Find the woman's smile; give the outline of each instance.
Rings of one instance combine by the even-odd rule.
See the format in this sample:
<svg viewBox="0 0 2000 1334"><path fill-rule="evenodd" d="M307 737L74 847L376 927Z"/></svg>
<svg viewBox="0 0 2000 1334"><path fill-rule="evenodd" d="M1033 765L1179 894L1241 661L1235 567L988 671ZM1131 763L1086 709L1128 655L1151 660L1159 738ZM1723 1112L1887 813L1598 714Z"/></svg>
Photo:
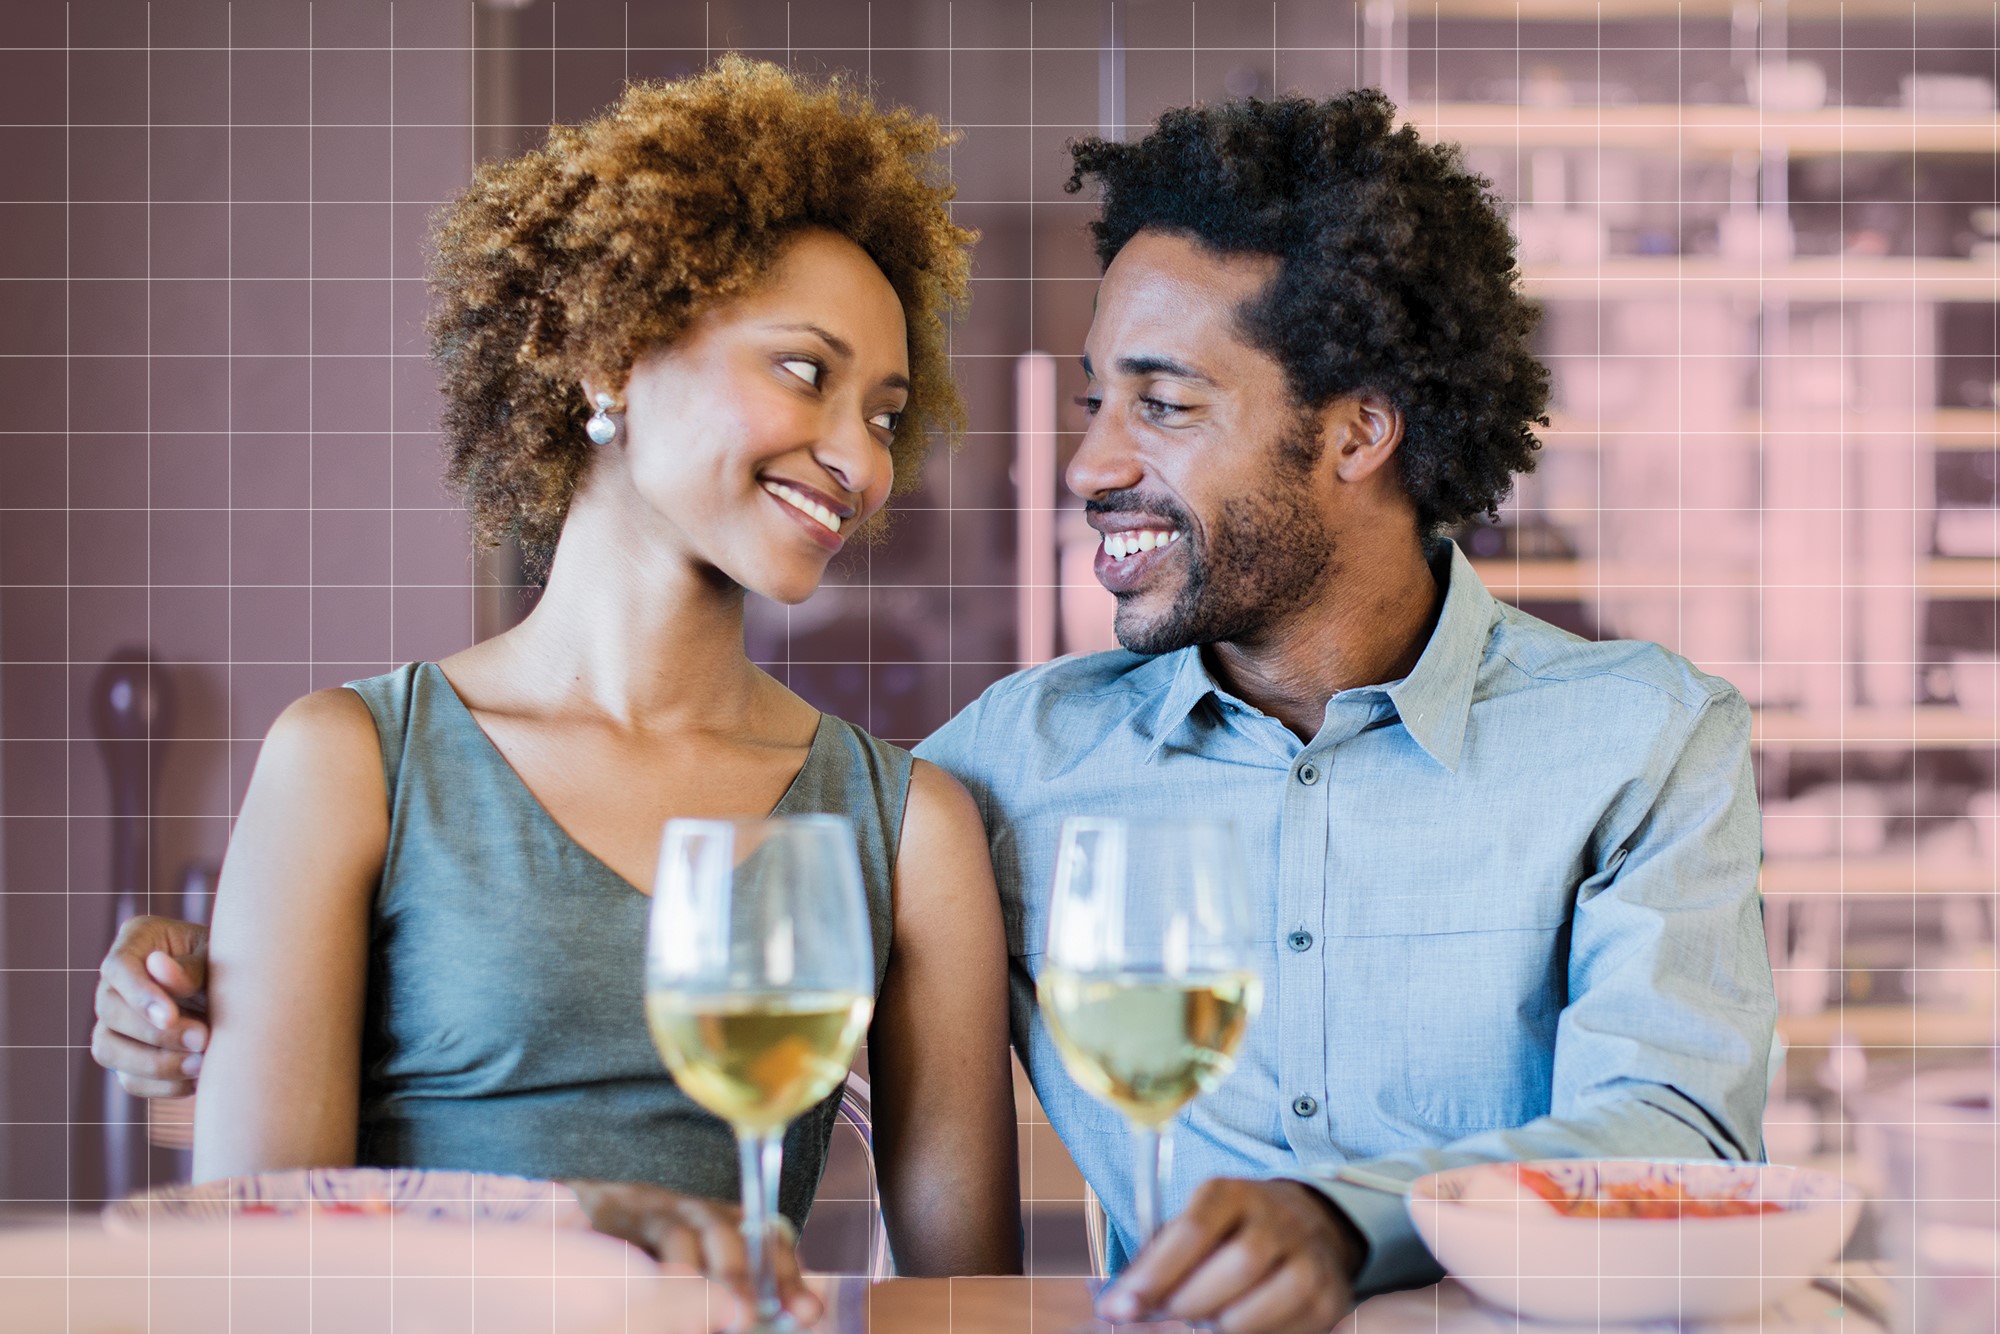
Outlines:
<svg viewBox="0 0 2000 1334"><path fill-rule="evenodd" d="M767 478L760 480L760 485L801 528L805 533L829 551L838 551L844 543L841 527L842 519L852 514L851 507L838 506L823 494L796 483Z"/></svg>

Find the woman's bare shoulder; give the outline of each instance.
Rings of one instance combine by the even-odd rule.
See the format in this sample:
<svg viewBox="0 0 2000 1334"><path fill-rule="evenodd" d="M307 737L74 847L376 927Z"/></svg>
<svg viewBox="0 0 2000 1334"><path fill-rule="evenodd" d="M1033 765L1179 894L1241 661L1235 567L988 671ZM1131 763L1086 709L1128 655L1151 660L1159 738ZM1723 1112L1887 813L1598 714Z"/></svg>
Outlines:
<svg viewBox="0 0 2000 1334"><path fill-rule="evenodd" d="M267 734L265 745L267 751L274 747L320 752L330 756L360 750L374 756L380 746L373 716L364 700L353 690L338 687L320 690L297 699L280 713Z"/></svg>
<svg viewBox="0 0 2000 1334"><path fill-rule="evenodd" d="M913 764L897 861L897 884L915 893L898 892L899 917L909 910L923 916L948 920L968 912L981 916L998 908L985 827L974 799L957 779L938 766L918 758Z"/></svg>
<svg viewBox="0 0 2000 1334"><path fill-rule="evenodd" d="M324 816L360 814L385 808L387 793L379 738L372 713L359 695L343 687L313 692L293 702L274 720L261 749L245 806L266 806L272 796L292 815L314 812Z"/></svg>

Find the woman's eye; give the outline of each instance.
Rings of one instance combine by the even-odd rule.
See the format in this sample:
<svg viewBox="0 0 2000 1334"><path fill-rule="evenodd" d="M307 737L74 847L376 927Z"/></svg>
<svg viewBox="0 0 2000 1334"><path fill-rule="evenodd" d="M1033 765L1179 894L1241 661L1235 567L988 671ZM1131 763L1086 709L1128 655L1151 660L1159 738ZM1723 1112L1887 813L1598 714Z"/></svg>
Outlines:
<svg viewBox="0 0 2000 1334"><path fill-rule="evenodd" d="M818 363L803 358L791 358L781 361L780 365L809 385L817 387L823 370Z"/></svg>
<svg viewBox="0 0 2000 1334"><path fill-rule="evenodd" d="M903 415L900 411L885 411L874 415L869 420L870 424L881 428L893 434L897 430Z"/></svg>

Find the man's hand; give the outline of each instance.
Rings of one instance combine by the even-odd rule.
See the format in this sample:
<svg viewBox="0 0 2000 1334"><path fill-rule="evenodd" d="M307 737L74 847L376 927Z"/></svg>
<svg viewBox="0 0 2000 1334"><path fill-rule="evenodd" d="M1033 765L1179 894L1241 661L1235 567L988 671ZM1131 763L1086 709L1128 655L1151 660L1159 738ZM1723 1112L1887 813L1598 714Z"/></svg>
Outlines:
<svg viewBox="0 0 2000 1334"><path fill-rule="evenodd" d="M101 1065L116 1072L125 1090L140 1098L181 1097L192 1094L209 1035L206 1019L207 931L205 927L162 917L138 916L125 922L102 964L95 999L96 1024L92 1036L92 1057Z"/></svg>
<svg viewBox="0 0 2000 1334"><path fill-rule="evenodd" d="M640 1246L662 1263L688 1267L730 1288L749 1311L754 1309L756 1300L749 1269L748 1248L741 1229L741 1213L736 1207L699 1197L682 1195L651 1184L590 1181L569 1181L594 1229ZM789 1223L779 1217L768 1242L780 1300L793 1317L810 1327L823 1313L822 1301L804 1285Z"/></svg>
<svg viewBox="0 0 2000 1334"><path fill-rule="evenodd" d="M1099 1300L1099 1314L1111 1321L1130 1321L1164 1316L1191 1322L1207 1322L1220 1334L1326 1334L1352 1307L1352 1283L1364 1254L1358 1234L1325 1196L1298 1182L1225 1179L1204 1182L1182 1214L1166 1225Z"/></svg>

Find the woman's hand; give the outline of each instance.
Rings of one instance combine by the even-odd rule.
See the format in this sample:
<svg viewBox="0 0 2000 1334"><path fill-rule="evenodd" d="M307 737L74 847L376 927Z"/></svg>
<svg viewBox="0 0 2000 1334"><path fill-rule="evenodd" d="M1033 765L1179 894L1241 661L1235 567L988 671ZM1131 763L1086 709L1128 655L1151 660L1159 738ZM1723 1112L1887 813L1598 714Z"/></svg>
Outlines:
<svg viewBox="0 0 2000 1334"><path fill-rule="evenodd" d="M652 1184L591 1181L569 1181L594 1229L637 1245L663 1263L686 1266L731 1289L745 1306L755 1306L747 1244L742 1232L739 1208L706 1198L682 1195ZM823 1315L822 1303L803 1283L790 1224L779 1217L768 1242L780 1300L794 1317L809 1326Z"/></svg>

